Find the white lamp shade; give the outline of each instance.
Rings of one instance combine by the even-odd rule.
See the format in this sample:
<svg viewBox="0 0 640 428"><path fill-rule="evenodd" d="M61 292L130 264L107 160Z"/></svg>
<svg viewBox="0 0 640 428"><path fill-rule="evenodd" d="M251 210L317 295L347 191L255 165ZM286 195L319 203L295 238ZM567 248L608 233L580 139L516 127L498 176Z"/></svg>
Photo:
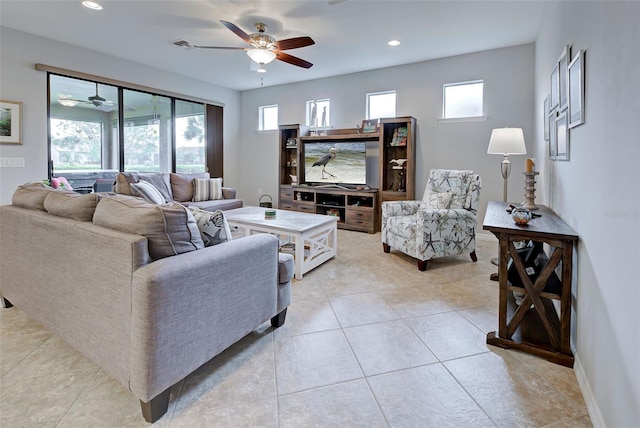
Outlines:
<svg viewBox="0 0 640 428"><path fill-rule="evenodd" d="M496 128L498 129L493 129L490 140L489 146L487 152L489 154L500 154L504 155L523 154L527 153L522 128Z"/></svg>
<svg viewBox="0 0 640 428"><path fill-rule="evenodd" d="M247 51L247 55L255 62L259 64L267 64L275 59L276 55L273 51L264 49L259 49L251 49Z"/></svg>

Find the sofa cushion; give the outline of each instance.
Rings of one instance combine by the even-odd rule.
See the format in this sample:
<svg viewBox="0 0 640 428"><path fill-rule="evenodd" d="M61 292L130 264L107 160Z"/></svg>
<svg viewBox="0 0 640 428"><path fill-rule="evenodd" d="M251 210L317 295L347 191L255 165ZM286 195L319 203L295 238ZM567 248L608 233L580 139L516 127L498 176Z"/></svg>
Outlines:
<svg viewBox="0 0 640 428"><path fill-rule="evenodd" d="M95 211L99 197L97 193L82 194L71 191L49 191L44 201L44 209L54 215L61 217L69 218L81 221L91 221Z"/></svg>
<svg viewBox="0 0 640 428"><path fill-rule="evenodd" d="M149 182L140 180L138 183L130 183L130 187L133 195L141 197L146 201L152 204L163 204L167 202L164 197L158 189L154 185Z"/></svg>
<svg viewBox="0 0 640 428"><path fill-rule="evenodd" d="M206 247L226 242L232 239L230 228L222 211L218 210L212 212L190 207L189 209L195 219L203 241L205 246Z"/></svg>
<svg viewBox="0 0 640 428"><path fill-rule="evenodd" d="M46 186L39 182L37 183L28 183L18 186L12 197L12 204L21 208L34 209L45 211L44 202L48 194L53 191L50 187Z"/></svg>
<svg viewBox="0 0 640 428"><path fill-rule="evenodd" d="M206 211L224 210L222 211L243 207L243 199L221 199L219 200L212 200L197 202L191 202L185 203L186 206L199 208Z"/></svg>
<svg viewBox="0 0 640 428"><path fill-rule="evenodd" d="M150 256L153 260L205 248L195 220L187 208L177 203L158 205L151 204L141 199L123 195L115 195L102 198L97 205L93 218L93 224L147 237Z"/></svg>
<svg viewBox="0 0 640 428"><path fill-rule="evenodd" d="M173 197L174 200L178 202L185 202L192 201L193 197L193 181L195 178L206 179L210 178L209 173L205 172L201 173L190 174L170 173L170 181Z"/></svg>
<svg viewBox="0 0 640 428"><path fill-rule="evenodd" d="M194 178L193 181L194 192L192 201L195 202L210 200L218 200L223 198L222 187L222 178L216 178L204 179Z"/></svg>

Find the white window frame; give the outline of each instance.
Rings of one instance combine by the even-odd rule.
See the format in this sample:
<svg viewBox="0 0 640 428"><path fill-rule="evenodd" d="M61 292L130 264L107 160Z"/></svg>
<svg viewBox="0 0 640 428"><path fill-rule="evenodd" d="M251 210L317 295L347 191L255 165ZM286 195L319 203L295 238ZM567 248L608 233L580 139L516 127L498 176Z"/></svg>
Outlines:
<svg viewBox="0 0 640 428"><path fill-rule="evenodd" d="M259 106L258 111L259 116L258 121L258 131L274 131L278 130L278 119L277 121L278 113L278 104L273 104L271 105ZM276 114L276 120L275 127L271 128L265 128L265 110L273 109L275 108Z"/></svg>
<svg viewBox="0 0 640 428"><path fill-rule="evenodd" d="M392 115L383 117L396 117L397 113L397 94L396 90L389 90L387 91L375 92L366 94L366 114L365 112L366 119L378 119L381 117L371 117L370 106L371 108L371 103L370 99L373 97L391 94L394 94L395 96L394 110Z"/></svg>
<svg viewBox="0 0 640 428"><path fill-rule="evenodd" d="M482 79L476 80L443 84L442 99L442 118L438 120L441 123L472 122L479 121L486 121L487 117L484 113L484 80ZM447 102L446 97L446 89L450 87L459 87L467 85L476 85L481 83L482 87L482 97L480 109L481 111L479 115L458 117L446 117L445 113L447 112L446 105Z"/></svg>

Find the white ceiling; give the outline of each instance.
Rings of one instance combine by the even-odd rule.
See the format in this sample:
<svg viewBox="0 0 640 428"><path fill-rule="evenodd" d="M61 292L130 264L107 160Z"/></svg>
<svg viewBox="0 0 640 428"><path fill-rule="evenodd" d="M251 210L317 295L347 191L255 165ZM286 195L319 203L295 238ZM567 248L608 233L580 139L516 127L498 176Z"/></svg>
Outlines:
<svg viewBox="0 0 640 428"><path fill-rule="evenodd" d="M264 76L264 86L302 81L534 42L539 28L544 6L543 1L448 1L316 0L296 1L252 0L158 1L98 0L105 8L101 11L93 11L82 6L80 0L49 1L15 0L1 0L0 5L0 25L122 58L236 90L245 90L260 87L260 78ZM176 40L185 39L194 44L239 47L247 46L240 38L219 23L220 19L232 22L248 33L254 33L254 23L261 22L268 24L268 33L279 40L299 36L309 36L315 40L315 45L285 52L312 62L314 67L303 69L276 60L265 66L267 73L261 74L249 70L249 59L243 50L187 50L171 44ZM386 42L392 39L401 40L401 46L391 48Z"/></svg>

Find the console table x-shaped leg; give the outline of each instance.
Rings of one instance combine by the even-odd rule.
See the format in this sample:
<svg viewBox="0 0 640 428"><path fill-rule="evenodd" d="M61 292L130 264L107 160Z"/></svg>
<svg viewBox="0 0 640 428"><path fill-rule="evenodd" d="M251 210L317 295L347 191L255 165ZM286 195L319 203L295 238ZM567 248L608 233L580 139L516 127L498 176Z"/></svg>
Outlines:
<svg viewBox="0 0 640 428"><path fill-rule="evenodd" d="M573 245L572 241L552 240L544 240L552 249L551 256L534 282L530 279L525 266L515 247L513 242L524 240L523 236L511 235L499 236L500 244L499 278L500 284L500 298L498 334L492 332L487 335L487 343L502 347L518 349L541 356L560 364L572 367L574 359L570 349L570 306L571 292L570 288L572 269L571 261ZM526 318L532 318L531 309L537 314L537 320L546 333L547 342L544 347L537 343L530 343L517 331ZM545 293L545 287L556 269L562 262L562 286L559 295L549 297L549 293ZM509 255L524 288L510 286L508 282L508 269ZM525 293L523 301L517 306L507 293L515 290ZM550 299L560 300L561 309L559 318Z"/></svg>

